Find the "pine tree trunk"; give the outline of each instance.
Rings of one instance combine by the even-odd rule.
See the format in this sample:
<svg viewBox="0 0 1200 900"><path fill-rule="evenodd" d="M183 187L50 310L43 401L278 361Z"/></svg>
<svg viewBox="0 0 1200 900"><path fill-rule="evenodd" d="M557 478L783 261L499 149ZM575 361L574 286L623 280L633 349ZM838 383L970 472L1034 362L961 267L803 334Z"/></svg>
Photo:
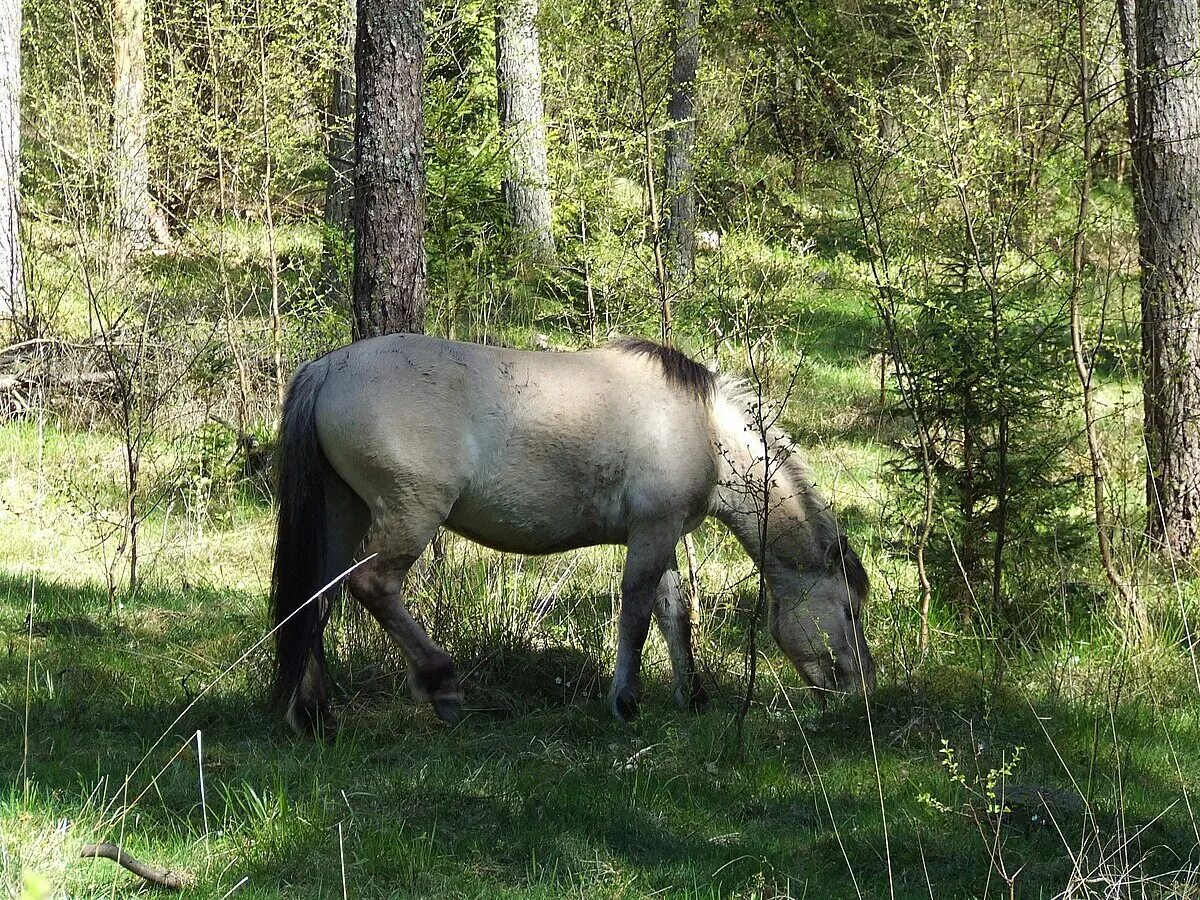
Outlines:
<svg viewBox="0 0 1200 900"><path fill-rule="evenodd" d="M1147 488L1148 533L1153 543L1169 558L1184 559L1195 549L1200 520L1200 209L1200 11L1196 0L1143 0L1136 4L1138 98L1134 146L1142 278L1143 388L1148 465Z"/></svg>
<svg viewBox="0 0 1200 900"><path fill-rule="evenodd" d="M0 0L0 317L14 324L24 308L23 262L19 236L19 177L21 66L20 44L22 9L20 0Z"/></svg>
<svg viewBox="0 0 1200 900"><path fill-rule="evenodd" d="M423 98L424 28L421 0L359 0L356 55L356 119L355 138L356 178L354 202L354 298L355 336L359 338L395 332L423 332L426 306L426 263L424 247L425 189Z"/></svg>
<svg viewBox="0 0 1200 900"><path fill-rule="evenodd" d="M146 10L146 0L115 0L114 11L115 65L113 107L113 165L114 223L117 236L133 249L144 249L151 244L151 210L145 93L145 73L146 63L144 37Z"/></svg>
<svg viewBox="0 0 1200 900"><path fill-rule="evenodd" d="M544 110L537 24L538 0L498 0L496 19L497 84L499 119L509 153L508 173L503 186L504 197L510 209L515 232L527 251L536 259L546 260L554 256Z"/></svg>
<svg viewBox="0 0 1200 900"><path fill-rule="evenodd" d="M354 75L355 11L353 0L344 3L342 53L331 74L329 107L326 115L328 169L323 220L330 232L323 251L322 279L325 292L343 303L348 297L348 279L342 264L344 248L351 238L353 229L355 79Z"/></svg>
<svg viewBox="0 0 1200 900"><path fill-rule="evenodd" d="M689 275L694 268L696 214L693 178L693 157L696 131L695 108L695 85L699 56L698 10L696 0L673 0L676 18L676 35L674 43L674 59L670 79L669 115L671 124L666 136L664 189L667 214L666 230L668 267L672 277L678 279Z"/></svg>

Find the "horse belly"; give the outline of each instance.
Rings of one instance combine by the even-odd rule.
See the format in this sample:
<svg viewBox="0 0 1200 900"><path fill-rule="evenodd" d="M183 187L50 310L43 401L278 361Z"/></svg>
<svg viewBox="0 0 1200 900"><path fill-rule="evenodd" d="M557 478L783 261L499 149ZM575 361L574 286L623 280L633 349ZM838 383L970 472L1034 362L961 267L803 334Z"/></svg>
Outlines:
<svg viewBox="0 0 1200 900"><path fill-rule="evenodd" d="M601 544L624 543L628 534L624 527L596 509L594 499L586 504L561 498L544 497L542 502L525 504L512 495L498 499L468 493L459 498L445 524L447 528L475 542L500 551L534 555L554 553Z"/></svg>

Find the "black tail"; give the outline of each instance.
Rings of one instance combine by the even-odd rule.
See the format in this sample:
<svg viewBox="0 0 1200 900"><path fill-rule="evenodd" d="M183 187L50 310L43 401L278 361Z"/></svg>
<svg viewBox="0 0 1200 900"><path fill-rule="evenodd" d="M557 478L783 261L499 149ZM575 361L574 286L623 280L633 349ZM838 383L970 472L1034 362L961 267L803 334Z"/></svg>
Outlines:
<svg viewBox="0 0 1200 900"><path fill-rule="evenodd" d="M301 367L291 381L283 409L277 461L278 517L271 588L270 605L275 634L276 655L272 702L286 712L302 681L310 654L314 654L324 671L323 644L321 637L329 605L325 597L309 600L324 586L326 541L326 505L323 478L325 459L318 441L315 417L315 403L328 371L326 362L319 360Z"/></svg>

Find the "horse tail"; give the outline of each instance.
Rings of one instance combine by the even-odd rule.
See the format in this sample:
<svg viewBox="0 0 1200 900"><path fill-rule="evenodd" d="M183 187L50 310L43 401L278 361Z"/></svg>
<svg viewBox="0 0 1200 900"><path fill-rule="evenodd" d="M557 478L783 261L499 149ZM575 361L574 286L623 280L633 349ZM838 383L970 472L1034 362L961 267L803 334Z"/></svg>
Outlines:
<svg viewBox="0 0 1200 900"><path fill-rule="evenodd" d="M327 522L323 471L327 464L318 440L316 425L316 402L329 370L324 359L302 365L291 380L283 407L277 460L278 514L270 597L270 606L276 649L272 703L287 712L304 678L310 654L321 651L321 633L325 625L327 602L316 595L324 585Z"/></svg>

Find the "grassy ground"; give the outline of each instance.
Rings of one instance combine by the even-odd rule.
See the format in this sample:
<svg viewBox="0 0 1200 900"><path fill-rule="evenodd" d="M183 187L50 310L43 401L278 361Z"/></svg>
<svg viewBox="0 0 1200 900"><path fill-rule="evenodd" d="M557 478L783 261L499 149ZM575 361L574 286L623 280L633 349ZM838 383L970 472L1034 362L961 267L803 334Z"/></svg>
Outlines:
<svg viewBox="0 0 1200 900"><path fill-rule="evenodd" d="M112 486L120 449L108 438L25 421L0 430L0 890L77 897L133 895L139 881L110 863L76 858L86 841L119 840L136 856L189 876L189 896L522 897L907 897L1200 896L1200 830L1191 810L1200 781L1200 687L1187 654L1167 645L1124 651L1101 613L1075 618L1065 637L1019 649L1000 673L985 641L956 627L937 634L932 657L916 660L911 570L881 549L882 463L899 424L878 408L872 320L860 293L832 290L801 321L803 364L787 417L867 561L876 587L867 625L881 668L880 689L868 702L847 700L822 711L808 703L794 673L768 648L756 706L737 735L746 612L755 588L731 541L714 528L697 536L705 611L700 653L714 702L704 715L671 708L664 655L655 637L644 715L630 727L613 722L603 699L621 554L608 548L539 561L499 557L451 540L446 560L417 579L414 603L466 669L469 715L453 730L407 699L398 665L371 624L348 612L338 621L336 654L343 729L331 747L294 739L265 711L264 599L271 510L249 490L215 498L191 480L166 491L144 530L144 586L135 596L110 593L104 572L113 541L100 541L120 497Z"/></svg>

